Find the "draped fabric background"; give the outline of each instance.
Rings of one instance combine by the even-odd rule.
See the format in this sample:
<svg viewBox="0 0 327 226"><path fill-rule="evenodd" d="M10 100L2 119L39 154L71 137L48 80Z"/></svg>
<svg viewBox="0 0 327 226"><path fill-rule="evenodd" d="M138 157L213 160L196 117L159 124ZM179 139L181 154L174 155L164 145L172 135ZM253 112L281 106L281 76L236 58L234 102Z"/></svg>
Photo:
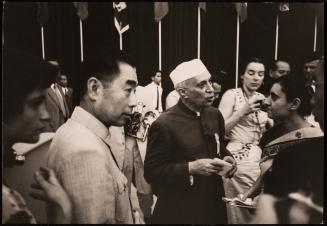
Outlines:
<svg viewBox="0 0 327 226"><path fill-rule="evenodd" d="M313 53L314 23L315 11L319 20L317 44L317 51L322 54L324 50L324 27L323 20L324 16L322 3L290 3L290 12L278 13L278 3L248 3L248 17L240 27L240 62L251 56L261 56L268 63L274 59L276 14L279 13L279 57L291 57L294 61L301 62L304 56ZM232 3L207 2L207 12L201 12L201 57L211 73L217 76L223 87L223 91L234 86L235 82L236 23L236 12ZM80 89L77 85L80 62L80 51L79 20L75 8L71 2L50 2L49 7L49 19L45 26L45 52L46 60L59 60L63 73L68 75L69 83L75 90L74 101L77 105ZM183 61L189 60L197 57L197 2L169 2L169 12L162 22L162 64L164 97L174 88L168 75L174 67ZM137 64L137 71L140 85L146 85L151 81L150 77L154 70L158 69L158 24L154 20L153 2L127 2L128 18L130 29L123 34L123 49L134 56ZM3 6L3 36L5 44L12 44L41 57L42 55L40 26L37 22L37 7L36 2L5 2ZM89 17L83 22L84 42L84 59L96 48L103 46L111 46L119 49L119 36L114 24L112 2L89 2Z"/></svg>

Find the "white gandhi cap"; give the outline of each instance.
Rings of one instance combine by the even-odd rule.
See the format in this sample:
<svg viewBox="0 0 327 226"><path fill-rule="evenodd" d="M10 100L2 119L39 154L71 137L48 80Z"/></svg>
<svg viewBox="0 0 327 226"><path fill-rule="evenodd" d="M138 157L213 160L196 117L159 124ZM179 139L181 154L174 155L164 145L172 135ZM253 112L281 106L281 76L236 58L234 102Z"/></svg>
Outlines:
<svg viewBox="0 0 327 226"><path fill-rule="evenodd" d="M202 74L206 73L210 75L209 71L207 69L200 59L193 59L193 60L181 63L170 73L170 77L174 85L175 88L177 84L184 81Z"/></svg>

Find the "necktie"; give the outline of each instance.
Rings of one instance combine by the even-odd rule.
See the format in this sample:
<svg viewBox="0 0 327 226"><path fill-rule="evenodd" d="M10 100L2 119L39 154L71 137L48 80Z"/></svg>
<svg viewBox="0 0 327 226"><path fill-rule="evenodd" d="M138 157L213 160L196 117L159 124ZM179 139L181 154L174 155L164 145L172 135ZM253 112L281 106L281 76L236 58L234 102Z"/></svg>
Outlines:
<svg viewBox="0 0 327 226"><path fill-rule="evenodd" d="M67 114L66 111L63 98L61 94L57 85L55 85L54 88L56 94L58 98L60 107L63 113L63 114L65 118Z"/></svg>
<svg viewBox="0 0 327 226"><path fill-rule="evenodd" d="M157 85L157 99L156 106L155 110L158 110L159 106L159 88Z"/></svg>

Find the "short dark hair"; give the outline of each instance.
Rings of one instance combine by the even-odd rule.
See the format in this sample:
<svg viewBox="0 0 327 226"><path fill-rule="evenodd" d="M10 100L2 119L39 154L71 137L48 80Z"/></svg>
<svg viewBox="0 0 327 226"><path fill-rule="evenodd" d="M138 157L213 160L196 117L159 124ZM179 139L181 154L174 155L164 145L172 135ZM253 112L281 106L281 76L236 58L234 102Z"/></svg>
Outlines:
<svg viewBox="0 0 327 226"><path fill-rule="evenodd" d="M158 73L158 72L162 74L162 71L160 70L153 70L151 76L149 77L153 78L151 77L155 77L156 73Z"/></svg>
<svg viewBox="0 0 327 226"><path fill-rule="evenodd" d="M250 58L242 63L240 68L239 71L239 76L243 75L244 74L246 69L249 64L254 62L255 63L260 63L264 65L265 65L262 59L258 57L250 57Z"/></svg>
<svg viewBox="0 0 327 226"><path fill-rule="evenodd" d="M287 101L290 102L294 100L295 98L299 98L301 100L301 104L297 110L298 114L302 116L307 116L311 114L314 107L314 102L313 100L314 94L313 90L311 86L306 84L306 82L304 78L304 76L299 76L295 73L291 73L289 74L281 77L277 79L276 79L274 83L277 83L281 85L282 89L286 96Z"/></svg>
<svg viewBox="0 0 327 226"><path fill-rule="evenodd" d="M4 47L3 52L3 80L2 84L3 94L3 120L6 121L13 119L17 114L22 113L24 102L28 95L34 91L40 89L46 89L55 80L57 68L39 58L11 47Z"/></svg>
<svg viewBox="0 0 327 226"><path fill-rule="evenodd" d="M131 56L119 50L108 48L102 48L97 50L91 55L85 59L86 60L82 63L81 72L81 79L79 79L79 87L81 87L80 99L85 95L87 87L87 81L90 77L94 77L98 79L103 82L110 82L114 80L118 76L119 72L119 63L125 63L130 65L135 68L135 64Z"/></svg>
<svg viewBox="0 0 327 226"><path fill-rule="evenodd" d="M320 60L322 57L322 55L316 52L311 52L307 54L303 57L303 64L317 60Z"/></svg>
<svg viewBox="0 0 327 226"><path fill-rule="evenodd" d="M290 65L291 68L291 66L290 61L287 59L283 58L279 58L279 59L273 61L269 67L269 69L273 71L277 70L277 62L284 62Z"/></svg>
<svg viewBox="0 0 327 226"><path fill-rule="evenodd" d="M61 74L61 68L59 62L55 60L51 60L47 61L47 62L52 65L56 68L56 80L58 80L60 78Z"/></svg>

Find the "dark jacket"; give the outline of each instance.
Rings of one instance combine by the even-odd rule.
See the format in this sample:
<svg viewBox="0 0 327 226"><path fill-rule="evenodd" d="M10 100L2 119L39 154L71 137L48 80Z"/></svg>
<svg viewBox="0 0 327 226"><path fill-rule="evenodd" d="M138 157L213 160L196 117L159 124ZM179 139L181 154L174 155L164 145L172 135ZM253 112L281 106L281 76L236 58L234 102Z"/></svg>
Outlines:
<svg viewBox="0 0 327 226"><path fill-rule="evenodd" d="M151 223L172 223L209 224L226 223L226 218L225 205L222 200L224 193L223 189L222 178L216 175L208 176L194 175L194 185L190 185L190 176L188 170L188 162L203 158L211 158L218 157L217 152L217 145L213 134L218 133L220 138L220 146L221 158L227 155L232 156L226 149L223 144L224 132L224 120L221 114L216 108L210 107L203 109L200 117L190 110L179 100L178 104L164 112L160 116L151 126L148 137L147 150L145 161L145 178L152 186L154 191L158 198L151 221Z"/></svg>

